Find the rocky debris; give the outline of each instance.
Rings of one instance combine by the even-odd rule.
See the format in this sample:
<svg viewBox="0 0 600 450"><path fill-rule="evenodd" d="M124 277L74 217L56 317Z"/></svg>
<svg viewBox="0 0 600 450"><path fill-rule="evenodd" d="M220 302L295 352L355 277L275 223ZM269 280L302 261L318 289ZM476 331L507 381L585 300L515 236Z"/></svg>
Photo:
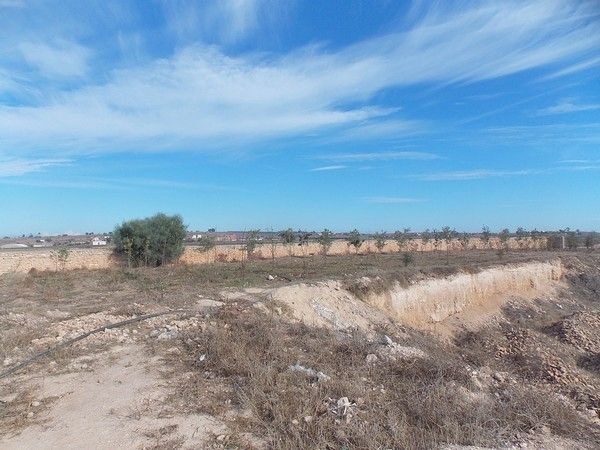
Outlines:
<svg viewBox="0 0 600 450"><path fill-rule="evenodd" d="M594 353L600 352L600 315L592 312L584 312L574 314L551 326L549 330L550 334L556 335L560 340L574 346L578 349Z"/></svg>
<svg viewBox="0 0 600 450"><path fill-rule="evenodd" d="M44 325L48 323L48 319L37 315L24 313L18 313L10 312L0 317L0 324L4 327L9 329L14 327L18 327L35 328L41 325Z"/></svg>
<svg viewBox="0 0 600 450"><path fill-rule="evenodd" d="M346 397L341 397L336 400L328 397L329 408L330 412L336 416L336 423L340 423L343 419L348 424L357 413L357 402L352 402Z"/></svg>
<svg viewBox="0 0 600 450"><path fill-rule="evenodd" d="M6 404L15 401L18 396L18 393L14 392L12 392L10 393L1 397L0 398L0 403L4 403Z"/></svg>
<svg viewBox="0 0 600 450"><path fill-rule="evenodd" d="M269 281L274 281L276 278L277 277L270 274L265 278Z"/></svg>
<svg viewBox="0 0 600 450"><path fill-rule="evenodd" d="M332 378L320 371L317 371L311 368L304 367L298 363L294 364L296 365L289 366L289 370L302 373L311 378L315 379L319 382L324 382L328 381Z"/></svg>
<svg viewBox="0 0 600 450"><path fill-rule="evenodd" d="M394 361L401 359L422 358L427 358L427 354L423 351L415 347L405 346L399 344L395 342L387 335L383 335L381 339L381 345L376 352L377 356L385 360Z"/></svg>
<svg viewBox="0 0 600 450"><path fill-rule="evenodd" d="M379 359L377 355L375 354L368 354L365 359L367 364L372 364L376 363Z"/></svg>
<svg viewBox="0 0 600 450"><path fill-rule="evenodd" d="M161 328L155 329L150 333L150 337L154 337L160 340L171 340L177 338L179 335L179 328L175 325L166 325Z"/></svg>

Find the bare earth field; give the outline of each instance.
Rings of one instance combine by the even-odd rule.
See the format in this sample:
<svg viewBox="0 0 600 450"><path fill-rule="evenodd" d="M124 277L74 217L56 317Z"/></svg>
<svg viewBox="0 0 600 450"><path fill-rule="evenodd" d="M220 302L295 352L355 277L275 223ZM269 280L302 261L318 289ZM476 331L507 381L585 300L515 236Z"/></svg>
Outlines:
<svg viewBox="0 0 600 450"><path fill-rule="evenodd" d="M501 258L493 251L414 252L414 261L406 267L401 254L320 256L127 270L120 268L50 272L8 273L0 276L0 448L5 449L164 449L214 448L423 449L495 448L592 449L600 445L600 253L512 251ZM12 372L16 364L91 330L99 331ZM113 323L171 311L164 314L109 329Z"/></svg>

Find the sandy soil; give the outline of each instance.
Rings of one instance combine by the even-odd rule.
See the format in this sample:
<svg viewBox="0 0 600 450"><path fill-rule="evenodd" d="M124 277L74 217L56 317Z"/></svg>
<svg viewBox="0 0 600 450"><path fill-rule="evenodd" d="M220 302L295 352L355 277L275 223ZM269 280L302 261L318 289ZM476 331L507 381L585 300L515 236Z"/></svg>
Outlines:
<svg viewBox="0 0 600 450"><path fill-rule="evenodd" d="M0 440L0 447L4 449L133 449L165 445L171 441L179 442L186 448L197 448L205 444L208 436L222 433L225 427L209 416L197 415L181 416L163 403L166 388L160 375L161 365L159 360L146 358L142 347L134 345L114 347L95 361L92 369L46 377L35 377L27 381L28 384L41 383L33 390L36 400L29 406L32 422L39 422L25 428L20 432L3 436ZM46 402L50 403L48 408L42 407Z"/></svg>

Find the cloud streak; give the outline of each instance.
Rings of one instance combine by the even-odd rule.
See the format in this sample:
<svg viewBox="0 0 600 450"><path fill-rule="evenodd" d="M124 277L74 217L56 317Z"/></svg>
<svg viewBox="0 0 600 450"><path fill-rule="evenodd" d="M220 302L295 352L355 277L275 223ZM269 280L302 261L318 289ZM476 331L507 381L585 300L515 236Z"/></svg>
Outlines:
<svg viewBox="0 0 600 450"><path fill-rule="evenodd" d="M64 159L29 159L31 160L23 159L0 159L0 177L11 177L18 176L34 172L39 172L51 167L62 166L67 164L71 161Z"/></svg>
<svg viewBox="0 0 600 450"><path fill-rule="evenodd" d="M345 153L321 155L315 157L315 158L329 161L350 162L379 161L406 160L433 160L441 158L437 155L432 153L412 151L386 151L382 152Z"/></svg>
<svg viewBox="0 0 600 450"><path fill-rule="evenodd" d="M368 203L379 204L397 204L416 203L423 202L423 199L404 197L399 197L377 196L370 197L366 197L362 198Z"/></svg>
<svg viewBox="0 0 600 450"><path fill-rule="evenodd" d="M570 113L577 112L597 110L600 109L600 104L579 104L571 100L566 99L552 106L542 109L538 111L538 115L550 115Z"/></svg>
<svg viewBox="0 0 600 450"><path fill-rule="evenodd" d="M567 61L598 48L600 37L597 21L589 20L595 13L589 4L574 5L569 1L471 3L460 12L440 4L422 13L420 19L404 31L376 37L333 51L318 45L298 49L283 55L238 54L230 57L221 48L203 45L185 45L171 55L137 66L111 70L97 83L91 81L73 89L50 91L27 105L0 105L0 152L45 153L50 141L56 154L65 155L121 151L169 151L175 149L215 149L296 136L337 135L352 139L352 134L411 133L416 128L415 121L398 118L398 107L380 106L373 97L382 90L428 83L434 85L478 82ZM50 75L79 76L85 73L85 49L75 46L58 49L50 44L25 44L20 45L25 61ZM242 34L252 29L255 2L229 1L220 5L234 5L234 31Z"/></svg>
<svg viewBox="0 0 600 450"><path fill-rule="evenodd" d="M314 172L331 171L342 170L347 168L347 166L343 165L331 165L329 166L324 166L311 169L310 168L310 172Z"/></svg>

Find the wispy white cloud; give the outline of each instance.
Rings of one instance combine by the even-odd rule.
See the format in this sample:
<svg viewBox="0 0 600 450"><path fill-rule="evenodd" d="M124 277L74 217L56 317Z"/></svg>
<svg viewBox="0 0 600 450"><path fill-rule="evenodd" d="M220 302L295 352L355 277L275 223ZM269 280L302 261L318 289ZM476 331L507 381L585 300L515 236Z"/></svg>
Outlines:
<svg viewBox="0 0 600 450"><path fill-rule="evenodd" d="M581 104L569 99L565 99L552 106L538 110L537 115L549 115L569 113L576 112L596 110L600 109L600 104L590 103L592 104Z"/></svg>
<svg viewBox="0 0 600 450"><path fill-rule="evenodd" d="M424 174L412 176L410 177L425 181L453 181L478 180L490 178L505 177L526 176L542 174L549 172L546 170L529 169L521 170L499 170L477 169L476 170L454 171L443 172Z"/></svg>
<svg viewBox="0 0 600 450"><path fill-rule="evenodd" d="M346 153L327 154L315 156L315 158L329 161L350 162L375 161L408 160L433 160L441 158L438 155L426 152L410 151L385 151L381 152Z"/></svg>
<svg viewBox="0 0 600 450"><path fill-rule="evenodd" d="M385 89L427 83L438 84L478 82L548 65L567 62L598 47L600 38L597 21L588 20L595 12L589 4L540 0L529 2L502 2L472 3L460 11L438 4L421 15L421 19L404 31L373 38L332 52L322 45L303 48L282 56L249 54L227 55L218 48L200 45L186 45L170 56L140 66L108 72L100 84L87 83L82 87L51 93L26 106L0 106L0 151L29 153L45 151L49 141L57 153L68 154L130 150L143 151L208 148L301 135L342 135L347 139L391 133L395 135L414 132L416 121L397 118L398 108L380 107L374 99L375 94ZM26 44L24 50L31 64L50 74L77 75L85 72L85 50L73 46L62 53L54 45ZM242 31L252 29L252 2L222 2L240 13L239 24L233 27Z"/></svg>
<svg viewBox="0 0 600 450"><path fill-rule="evenodd" d="M397 197L377 196L372 197L366 197L362 198L368 203L383 204L393 204L414 203L423 202L423 199L404 197Z"/></svg>
<svg viewBox="0 0 600 450"><path fill-rule="evenodd" d="M550 74L540 78L540 81L545 81L583 71L600 65L600 56L596 56L574 64L569 65L565 68L561 69Z"/></svg>
<svg viewBox="0 0 600 450"><path fill-rule="evenodd" d="M348 167L344 165L331 165L329 166L324 166L311 169L309 170L312 172L328 171L332 171L345 169Z"/></svg>
<svg viewBox="0 0 600 450"><path fill-rule="evenodd" d="M88 70L87 60L90 54L88 49L76 43L65 41L58 41L51 44L42 42L24 42L19 45L19 50L27 63L38 70L42 76L51 77L80 77L86 74Z"/></svg>
<svg viewBox="0 0 600 450"><path fill-rule="evenodd" d="M170 31L184 39L202 37L210 42L217 42L227 44L235 43L247 37L258 30L259 26L264 26L282 17L282 10L290 5L274 0L205 0L201 2L190 0L162 0L161 2Z"/></svg>
<svg viewBox="0 0 600 450"><path fill-rule="evenodd" d="M70 161L65 159L0 159L0 177L10 177L23 175L29 173L42 171L47 168L69 164Z"/></svg>

